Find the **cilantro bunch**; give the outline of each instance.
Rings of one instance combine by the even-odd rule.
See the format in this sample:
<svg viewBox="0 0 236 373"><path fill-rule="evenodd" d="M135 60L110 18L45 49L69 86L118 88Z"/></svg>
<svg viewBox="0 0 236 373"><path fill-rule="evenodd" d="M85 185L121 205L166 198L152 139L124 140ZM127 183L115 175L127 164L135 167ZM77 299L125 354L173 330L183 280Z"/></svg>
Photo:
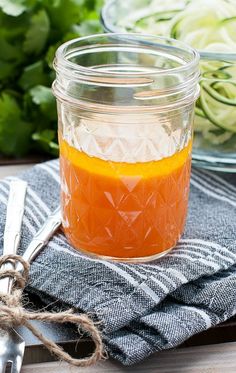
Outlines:
<svg viewBox="0 0 236 373"><path fill-rule="evenodd" d="M56 49L62 43L75 37L100 32L99 17L99 10L102 4L102 0L0 0L0 155L7 156L21 157L32 152L44 152L55 156L58 152L57 137L57 119L55 99L50 88L55 76L52 67L52 63Z"/></svg>

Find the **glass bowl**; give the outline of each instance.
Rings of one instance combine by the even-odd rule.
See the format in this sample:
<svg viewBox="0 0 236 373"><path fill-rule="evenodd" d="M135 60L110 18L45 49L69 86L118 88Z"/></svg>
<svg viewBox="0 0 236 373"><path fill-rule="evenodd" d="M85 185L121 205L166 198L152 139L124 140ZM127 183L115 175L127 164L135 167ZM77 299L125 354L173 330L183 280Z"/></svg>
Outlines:
<svg viewBox="0 0 236 373"><path fill-rule="evenodd" d="M195 131L195 138L193 148L193 164L199 167L226 172L236 172L236 53L208 52L200 52L201 59L200 66L202 75L200 84L201 88L201 95L197 102L195 112L195 121L194 125ZM128 3L121 0L109 0L104 6L101 13L101 19L105 30L109 32L128 32L133 31L137 32L138 30L133 28L132 24L125 24L125 16L130 13L130 8L135 9L136 13L143 8L145 2L142 0L130 0Z"/></svg>

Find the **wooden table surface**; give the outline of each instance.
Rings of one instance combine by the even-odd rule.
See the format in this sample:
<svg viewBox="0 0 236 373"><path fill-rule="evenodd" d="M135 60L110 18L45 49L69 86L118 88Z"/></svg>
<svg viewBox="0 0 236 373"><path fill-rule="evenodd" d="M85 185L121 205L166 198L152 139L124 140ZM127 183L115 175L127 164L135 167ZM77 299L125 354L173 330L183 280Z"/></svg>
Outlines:
<svg viewBox="0 0 236 373"><path fill-rule="evenodd" d="M156 354L149 358L143 363L139 364L134 367L124 367L117 363L111 360L100 362L93 367L89 368L73 368L64 363L58 362L51 362L38 364L24 365L21 373L45 373L75 373L80 372L95 373L103 373L140 372L144 373L148 372L157 373L236 373L236 342L227 342L222 343L199 346L179 348L174 350L164 351ZM30 167L28 163L27 165L16 165L0 166L0 179L8 175L14 175Z"/></svg>

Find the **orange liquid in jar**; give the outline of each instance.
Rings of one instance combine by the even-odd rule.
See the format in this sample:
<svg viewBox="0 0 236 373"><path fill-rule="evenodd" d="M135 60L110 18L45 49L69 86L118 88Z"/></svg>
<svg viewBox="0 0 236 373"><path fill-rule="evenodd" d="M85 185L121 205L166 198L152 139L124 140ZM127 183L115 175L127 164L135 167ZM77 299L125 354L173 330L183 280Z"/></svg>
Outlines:
<svg viewBox="0 0 236 373"><path fill-rule="evenodd" d="M129 259L156 256L175 246L183 231L187 212L191 159L191 141L184 149L170 157L155 161L139 163L127 163L107 161L85 154L72 147L60 136L60 156L62 187L63 225L66 236L74 247L97 255L104 256Z"/></svg>

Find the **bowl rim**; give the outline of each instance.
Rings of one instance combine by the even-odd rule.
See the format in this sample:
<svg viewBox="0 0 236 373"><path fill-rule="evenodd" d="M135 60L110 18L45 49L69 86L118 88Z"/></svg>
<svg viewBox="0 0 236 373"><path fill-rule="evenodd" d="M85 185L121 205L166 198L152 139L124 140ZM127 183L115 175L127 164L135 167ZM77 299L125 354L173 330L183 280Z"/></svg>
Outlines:
<svg viewBox="0 0 236 373"><path fill-rule="evenodd" d="M105 4L102 8L100 14L101 22L106 32L111 33L120 33L125 32L125 31L113 25L107 18L107 12L109 11L110 7L114 5L117 1L118 0L107 0ZM212 52L199 50L195 48L200 55L201 60L202 59L213 60L219 60L226 61L224 60L236 61L236 52L234 53L220 52ZM177 40L181 42L181 40L175 39L176 40ZM189 47L193 48L192 46Z"/></svg>

